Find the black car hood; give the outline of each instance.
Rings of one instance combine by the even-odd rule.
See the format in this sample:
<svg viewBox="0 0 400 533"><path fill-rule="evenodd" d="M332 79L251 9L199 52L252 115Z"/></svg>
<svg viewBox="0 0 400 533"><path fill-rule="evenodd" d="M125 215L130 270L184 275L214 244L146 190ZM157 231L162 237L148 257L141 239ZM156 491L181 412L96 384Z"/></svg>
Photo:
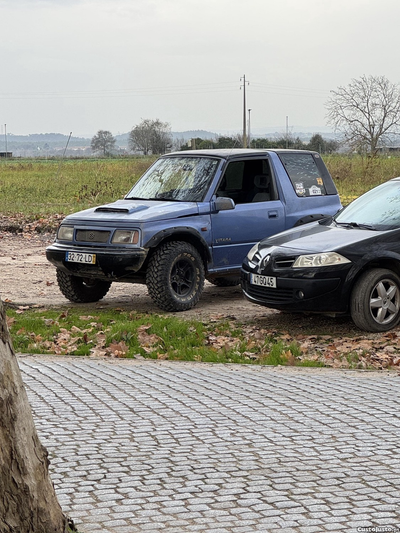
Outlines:
<svg viewBox="0 0 400 533"><path fill-rule="evenodd" d="M260 244L260 249L273 246L299 250L310 253L327 252L345 248L364 240L374 239L378 237L383 233L387 233L387 231L376 231L364 229L341 226L337 226L333 223L329 225L325 225L317 222L302 226L296 227L263 240Z"/></svg>

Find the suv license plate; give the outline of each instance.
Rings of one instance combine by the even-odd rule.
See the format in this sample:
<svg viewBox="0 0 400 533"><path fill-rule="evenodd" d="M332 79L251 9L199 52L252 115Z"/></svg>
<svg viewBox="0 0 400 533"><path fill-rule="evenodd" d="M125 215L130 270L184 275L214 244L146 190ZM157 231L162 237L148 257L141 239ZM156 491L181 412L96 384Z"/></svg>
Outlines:
<svg viewBox="0 0 400 533"><path fill-rule="evenodd" d="M250 283L254 285L262 286L270 288L276 288L276 278L274 277L265 276L256 274L251 274L250 279Z"/></svg>
<svg viewBox="0 0 400 533"><path fill-rule="evenodd" d="M65 260L68 262L82 263L87 264L95 264L96 262L96 254L81 253L73 252L66 252Z"/></svg>

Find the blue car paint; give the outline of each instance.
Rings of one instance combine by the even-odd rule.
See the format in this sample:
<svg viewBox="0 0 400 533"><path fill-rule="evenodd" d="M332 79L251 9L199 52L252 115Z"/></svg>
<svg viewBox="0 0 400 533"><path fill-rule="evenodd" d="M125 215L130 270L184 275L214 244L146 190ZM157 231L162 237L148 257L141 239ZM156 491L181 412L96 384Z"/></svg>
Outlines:
<svg viewBox="0 0 400 533"><path fill-rule="evenodd" d="M78 276L87 276L89 271L95 278L137 282L140 275L145 276L146 259L165 240L188 241L200 250L205 262L206 277L239 275L243 260L250 248L261 239L292 227L300 220L314 215L318 217L336 214L341 206L337 192L329 175L331 194L316 196L299 197L279 156L280 150L210 150L179 152L179 157L207 156L221 160L202 202L122 199L99 207L88 209L68 216L63 220L62 225L72 226L76 229L97 230L135 229L139 231L139 241L137 246L111 244L112 232L109 242L95 246L98 257L103 253L108 257L120 254L128 265L128 257L137 255L133 261L134 266L114 276L114 271L89 270L86 264L80 273L78 264L71 265L65 261L65 253L71 250L89 254L94 249L93 245L76 241L68 242L58 240L46 250L47 258L60 269ZM259 161L268 160L278 199L253 203L237 203L233 209L220 210L216 209L216 191L230 162Z"/></svg>

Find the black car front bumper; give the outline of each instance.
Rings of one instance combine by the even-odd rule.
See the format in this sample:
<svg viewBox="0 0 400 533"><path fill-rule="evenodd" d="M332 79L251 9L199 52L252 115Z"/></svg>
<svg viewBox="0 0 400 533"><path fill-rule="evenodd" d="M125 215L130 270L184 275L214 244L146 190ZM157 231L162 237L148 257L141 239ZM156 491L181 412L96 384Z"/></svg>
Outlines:
<svg viewBox="0 0 400 533"><path fill-rule="evenodd" d="M147 250L142 248L125 248L111 247L107 248L101 247L85 247L55 243L46 248L46 256L48 260L58 268L66 272L77 276L112 281L129 281L129 278L135 278L138 271L142 268L147 256ZM82 254L96 254L96 260L95 264L90 264L71 262L66 260L66 252L74 252Z"/></svg>
<svg viewBox="0 0 400 533"><path fill-rule="evenodd" d="M343 279L339 276L326 277L321 279L296 277L276 277L276 288L271 288L250 284L250 272L242 268L241 273L241 284L245 297L250 301L257 304L276 309L294 312L343 313L347 311L348 305L348 298L343 295Z"/></svg>

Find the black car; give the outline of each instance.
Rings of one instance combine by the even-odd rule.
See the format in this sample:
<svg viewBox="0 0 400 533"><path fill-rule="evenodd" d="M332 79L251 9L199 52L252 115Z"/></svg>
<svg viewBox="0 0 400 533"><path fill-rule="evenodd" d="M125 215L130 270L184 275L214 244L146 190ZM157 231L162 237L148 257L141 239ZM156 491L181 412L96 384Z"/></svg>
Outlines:
<svg viewBox="0 0 400 533"><path fill-rule="evenodd" d="M242 288L246 297L253 303L285 311L336 314L349 313L357 326L365 331L378 332L388 331L400 322L400 178L395 178L369 191L354 201L334 216L288 230L263 240L251 249L242 265L241 278Z"/></svg>

